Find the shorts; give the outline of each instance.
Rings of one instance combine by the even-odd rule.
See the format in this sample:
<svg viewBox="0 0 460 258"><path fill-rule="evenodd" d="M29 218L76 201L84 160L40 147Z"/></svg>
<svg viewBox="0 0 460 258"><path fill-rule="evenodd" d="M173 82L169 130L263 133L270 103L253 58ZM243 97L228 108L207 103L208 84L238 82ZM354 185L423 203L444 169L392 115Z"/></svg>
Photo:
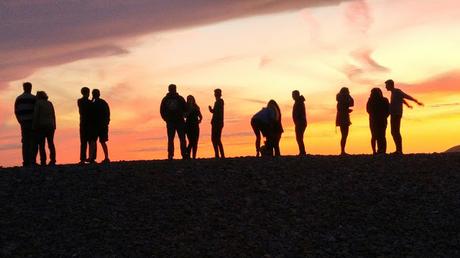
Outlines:
<svg viewBox="0 0 460 258"><path fill-rule="evenodd" d="M91 140L93 141L97 141L99 138L99 142L103 143L108 141L108 125L104 126L101 126L96 128L95 127L92 133Z"/></svg>

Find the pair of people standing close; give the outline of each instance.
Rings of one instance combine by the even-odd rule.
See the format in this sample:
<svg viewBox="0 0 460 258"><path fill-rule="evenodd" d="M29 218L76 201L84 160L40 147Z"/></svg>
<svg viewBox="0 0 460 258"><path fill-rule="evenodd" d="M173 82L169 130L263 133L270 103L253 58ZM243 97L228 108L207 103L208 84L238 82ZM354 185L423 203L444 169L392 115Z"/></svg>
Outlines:
<svg viewBox="0 0 460 258"><path fill-rule="evenodd" d="M46 159L47 161L45 146L45 142L47 142L50 154L50 160L49 165L56 165L56 151L54 141L54 136L56 128L56 122L55 113L53 105L48 99L46 92L42 91L38 91L36 97L32 93L32 85L29 81L22 84L24 93L17 97L15 104L15 115L21 127L23 166L36 165L36 158L38 150L40 154L40 165L46 165Z"/></svg>
<svg viewBox="0 0 460 258"><path fill-rule="evenodd" d="M183 97L178 94L176 85L170 84L168 88L168 93L162 100L160 107L160 112L161 116L166 123L168 140L168 159L173 159L174 155L174 140L176 132L179 138L182 158L186 159L190 158L190 154L195 159L196 157L200 130L199 125L202 120L202 115L200 109L192 95L189 95L186 102ZM215 92L216 102L213 107L209 107L210 112L214 114L211 122L212 126L212 142L214 147L216 159L217 157L225 158L221 140L221 136L223 125L223 121L224 103L221 97L221 90L216 88ZM188 147L186 143L186 137L188 140Z"/></svg>
<svg viewBox="0 0 460 258"><path fill-rule="evenodd" d="M255 147L256 145L256 157L263 156L280 156L280 149L279 145L281 136L284 131L282 124L281 110L275 100L270 100L267 105L254 115L251 120L251 125L256 137ZM292 116L295 126L296 139L299 149L299 156L303 156L306 155L305 145L303 140L305 131L307 126L306 110L305 105L305 99L298 90L292 91L292 97L295 102L292 111ZM266 137L265 145L261 147L261 136Z"/></svg>
<svg viewBox="0 0 460 258"><path fill-rule="evenodd" d="M366 106L367 111L369 115L369 122L371 133L371 146L374 154L382 154L386 153L387 146L386 139L387 117L391 116L390 122L391 124L391 133L395 143L396 149L395 154L402 154L402 137L400 132L401 122L403 111L403 104L412 109L412 107L406 100L410 100L415 102L422 107L423 103L408 95L399 89L395 88L393 79L385 82L386 89L391 92L391 103L383 95L382 91L378 88L373 88ZM337 112L336 125L340 127L342 136L341 141L341 155L346 154L345 149L346 141L351 123L349 114L353 111L350 109L354 104L353 98L350 95L348 88L343 87L337 96Z"/></svg>
<svg viewBox="0 0 460 258"><path fill-rule="evenodd" d="M104 158L103 163L110 163L107 143L108 139L108 134L110 119L110 109L108 103L104 100L100 98L100 91L97 89L93 89L92 94L92 100L89 99L90 93L90 89L84 86L81 90L82 97L77 101L80 117L80 164L84 164L85 162L94 163L96 162L97 154L97 141L98 138L104 153Z"/></svg>

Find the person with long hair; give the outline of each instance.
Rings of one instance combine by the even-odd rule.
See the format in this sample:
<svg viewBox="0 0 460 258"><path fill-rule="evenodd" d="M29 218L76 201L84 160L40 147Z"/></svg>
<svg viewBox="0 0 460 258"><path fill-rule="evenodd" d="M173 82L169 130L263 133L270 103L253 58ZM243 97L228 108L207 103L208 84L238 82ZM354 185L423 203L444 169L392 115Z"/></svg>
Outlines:
<svg viewBox="0 0 460 258"><path fill-rule="evenodd" d="M336 94L337 105L336 126L340 127L341 135L341 155L347 155L345 150L347 138L349 133L349 128L351 124L350 114L353 110L350 108L354 106L354 101L350 94L348 87L343 87L337 95Z"/></svg>
<svg viewBox="0 0 460 258"><path fill-rule="evenodd" d="M186 120L185 125L185 130L188 141L187 153L189 159L191 154L193 159L196 159L197 150L200 130L199 125L202 120L202 115L199 107L196 103L195 98L190 94L187 98L186 112L185 115Z"/></svg>
<svg viewBox="0 0 460 258"><path fill-rule="evenodd" d="M280 110L279 106L275 100L270 100L267 105L267 109L268 108L274 111L275 116L275 120L272 126L272 135L273 139L272 139L274 154L276 156L280 156L280 149L279 145L282 133L284 132L281 120L282 120L281 110Z"/></svg>
<svg viewBox="0 0 460 258"><path fill-rule="evenodd" d="M370 95L369 99L367 103L367 111L369 115L369 122L371 133L371 145L373 154L385 154L387 145L386 138L387 119L390 113L390 105L388 99L384 97L382 91L378 88L373 88Z"/></svg>

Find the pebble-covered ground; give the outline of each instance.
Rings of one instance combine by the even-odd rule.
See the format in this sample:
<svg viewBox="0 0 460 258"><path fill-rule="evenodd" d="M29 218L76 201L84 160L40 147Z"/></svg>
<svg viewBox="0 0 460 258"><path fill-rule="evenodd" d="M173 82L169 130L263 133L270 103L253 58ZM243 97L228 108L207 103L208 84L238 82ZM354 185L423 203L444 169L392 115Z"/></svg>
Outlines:
<svg viewBox="0 0 460 258"><path fill-rule="evenodd" d="M460 257L460 155L426 155L384 156L318 156L273 158L269 159L241 158L221 160L116 162L109 165L69 165L46 168L26 169L16 168L0 169L0 257L7 257L420 257Z"/></svg>

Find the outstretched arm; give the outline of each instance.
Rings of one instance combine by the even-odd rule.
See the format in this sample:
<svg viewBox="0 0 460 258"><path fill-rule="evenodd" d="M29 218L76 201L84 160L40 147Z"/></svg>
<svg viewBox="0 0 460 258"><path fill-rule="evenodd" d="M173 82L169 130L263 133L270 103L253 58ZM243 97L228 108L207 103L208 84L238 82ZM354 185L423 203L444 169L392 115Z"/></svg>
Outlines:
<svg viewBox="0 0 460 258"><path fill-rule="evenodd" d="M403 104L407 106L407 107L411 109L414 107L408 103L404 98L403 100Z"/></svg>
<svg viewBox="0 0 460 258"><path fill-rule="evenodd" d="M418 101L418 100L407 94L403 92L403 98L406 99L413 101L419 105L419 106L423 106L424 105L423 103Z"/></svg>

